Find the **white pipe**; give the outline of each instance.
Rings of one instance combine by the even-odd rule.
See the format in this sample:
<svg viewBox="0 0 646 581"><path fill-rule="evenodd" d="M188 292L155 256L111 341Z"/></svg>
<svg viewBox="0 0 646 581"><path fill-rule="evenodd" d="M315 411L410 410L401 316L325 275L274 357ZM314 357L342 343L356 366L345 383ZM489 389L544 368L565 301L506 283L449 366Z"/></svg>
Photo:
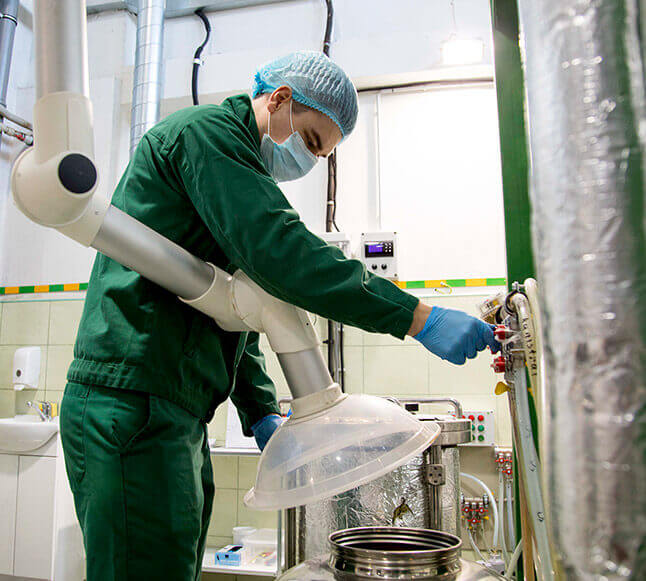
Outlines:
<svg viewBox="0 0 646 581"><path fill-rule="evenodd" d="M499 529L501 550L504 562L507 564L509 559L505 534L504 501L505 503L504 486L504 481L502 471L499 471L499 484L498 507L498 513L500 516L500 520Z"/></svg>
<svg viewBox="0 0 646 581"><path fill-rule="evenodd" d="M537 563L537 576L540 581L549 581L555 577L552 565L551 550L547 530L541 486L541 465L536 450L533 436L529 405L525 368L517 365L513 372L514 400L516 410L515 443L525 492L534 536L538 549L535 554ZM515 296L521 296L526 304L526 298L522 295Z"/></svg>
<svg viewBox="0 0 646 581"><path fill-rule="evenodd" d="M513 504L513 496L512 489L511 480L507 480L505 484L506 515L507 521L507 529L508 539L511 546L516 542L515 525L514 519Z"/></svg>
<svg viewBox="0 0 646 581"><path fill-rule="evenodd" d="M538 363L536 343L536 334L529 307L529 303L527 298L524 294L517 293L512 296L511 301L515 308L519 321L523 347L525 353L526 363L530 379L530 384L535 397L538 389Z"/></svg>
<svg viewBox="0 0 646 581"><path fill-rule="evenodd" d="M504 488L502 473L500 470L498 474L499 478L498 497L497 501L502 501L504 491L503 486ZM493 540L493 544L494 548L498 548L498 539L500 528L504 528L504 522L502 522L499 528L494 531ZM501 507L499 503L498 508L498 514L502 514ZM504 538L504 529L502 535Z"/></svg>
<svg viewBox="0 0 646 581"><path fill-rule="evenodd" d="M513 576L520 556L522 552L522 540L517 545L513 553L509 563L507 567L505 575L505 579L511 580Z"/></svg>
<svg viewBox="0 0 646 581"><path fill-rule="evenodd" d="M461 472L460 476L464 478L470 479L478 484L489 496L491 505L493 510L494 522L494 537L498 537L499 518L498 514L498 510L495 499L494 495L484 482L478 478L472 475L467 473Z"/></svg>
<svg viewBox="0 0 646 581"><path fill-rule="evenodd" d="M470 543L473 549L476 554L483 562L486 566L487 561L482 554L476 543L474 539L470 528L467 530Z"/></svg>

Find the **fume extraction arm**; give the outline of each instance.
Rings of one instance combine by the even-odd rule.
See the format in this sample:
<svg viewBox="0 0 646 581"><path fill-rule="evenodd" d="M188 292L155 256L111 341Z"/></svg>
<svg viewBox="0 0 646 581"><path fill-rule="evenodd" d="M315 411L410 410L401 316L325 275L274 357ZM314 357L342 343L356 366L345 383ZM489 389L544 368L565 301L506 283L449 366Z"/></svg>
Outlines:
<svg viewBox="0 0 646 581"><path fill-rule="evenodd" d="M37 102L34 107L34 146L24 151L16 161L12 173L12 191L16 204L27 217L41 225L51 227L85 246L92 247L177 295L180 299L214 319L222 329L233 332L254 331L266 333L271 347L277 354L294 399L292 416L272 437L262 455L255 488L244 498L249 506L260 509L277 509L300 505L350 489L387 473L427 447L440 433L436 424L422 423L395 404L382 398L363 395L345 395L331 377L320 349L320 341L306 312L271 296L240 270L232 275L196 257L95 194L99 177L93 158L93 123L89 89L86 30L86 9L85 0L36 0L34 7Z"/></svg>

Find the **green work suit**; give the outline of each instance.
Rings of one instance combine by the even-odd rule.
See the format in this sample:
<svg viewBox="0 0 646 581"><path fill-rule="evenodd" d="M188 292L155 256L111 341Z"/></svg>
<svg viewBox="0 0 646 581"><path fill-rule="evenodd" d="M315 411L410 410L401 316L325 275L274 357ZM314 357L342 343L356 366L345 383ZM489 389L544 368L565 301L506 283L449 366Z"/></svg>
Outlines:
<svg viewBox="0 0 646 581"><path fill-rule="evenodd" d="M212 486L205 427L217 406L230 396L237 408L245 434L251 435L251 425L278 409L273 383L266 373L256 333L225 333L213 320L179 301L175 295L99 253L93 268L61 410L61 431L67 464L88 557L88 579L142 579L141 556L164 553L163 562L172 557L181 573L165 575L165 579L188 580L197 575L211 506ZM221 105L193 106L170 115L144 135L113 195L113 204L202 259L232 272L239 268L270 293L311 312L373 332L388 333L402 339L410 327L418 300L384 279L369 274L361 262L345 258L341 251L327 244L307 229L263 164L258 131L249 96L243 95L228 99ZM123 535L123 523L134 510L140 527L146 527L146 514L159 534L146 535L146 544L131 534ZM180 506L193 525L174 533L169 507ZM178 471L187 471L192 486L175 485ZM171 428L165 417L181 416L183 429ZM168 530L161 532L165 519L158 519L160 508L167 517ZM139 426L132 435L118 424ZM145 501L147 489L156 492ZM126 406L125 397L136 397ZM115 461L102 462L104 455Z"/></svg>

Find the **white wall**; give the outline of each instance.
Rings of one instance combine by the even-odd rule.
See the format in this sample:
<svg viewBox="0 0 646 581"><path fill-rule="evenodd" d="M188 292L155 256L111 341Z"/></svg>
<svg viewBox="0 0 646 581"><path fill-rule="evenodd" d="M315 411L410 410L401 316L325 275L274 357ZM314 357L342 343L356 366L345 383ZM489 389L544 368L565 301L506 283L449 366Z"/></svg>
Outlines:
<svg viewBox="0 0 646 581"><path fill-rule="evenodd" d="M395 7L387 0L336 0L332 55L354 79L369 80L410 73L441 75L440 46L454 30L449 0L400 0ZM205 62L200 79L202 102L218 102L223 96L249 89L254 70L261 63L292 50L320 48L325 18L324 2L320 0L297 0L281 4L209 14L214 32L205 54ZM109 196L127 162L129 113L134 46L135 21L133 15L117 12L91 16L88 26L91 96L94 104L96 156L100 172L100 194ZM8 167L20 148L4 137L0 152L0 237L0 285L73 282L87 281L94 253L63 238L57 233L29 223L15 208L8 192ZM167 20L164 53L164 114L190 104L190 74L194 49L203 36L201 24L196 17ZM24 117L31 118L34 95L31 1L23 1L16 40L8 100L9 108ZM286 185L285 191L312 229L321 230L324 222L325 166L321 164L311 175L297 183ZM491 63L489 0L455 0L457 29L461 35L480 38L485 42L485 63ZM350 225L365 214L366 207L357 200L365 200L374 184L345 165L341 182L339 214ZM345 184L363 182L354 196L346 195ZM369 110L360 112L363 116L371 114Z"/></svg>

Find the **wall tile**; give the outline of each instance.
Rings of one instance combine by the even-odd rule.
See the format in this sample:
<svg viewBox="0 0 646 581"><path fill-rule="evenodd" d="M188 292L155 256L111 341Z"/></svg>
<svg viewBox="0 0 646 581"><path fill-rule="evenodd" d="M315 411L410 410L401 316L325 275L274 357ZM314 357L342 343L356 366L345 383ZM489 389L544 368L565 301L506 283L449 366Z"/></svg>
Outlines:
<svg viewBox="0 0 646 581"><path fill-rule="evenodd" d="M15 413L18 414L36 414L27 404L28 401L45 401L45 389L40 389L38 390L23 390L15 393Z"/></svg>
<svg viewBox="0 0 646 581"><path fill-rule="evenodd" d="M216 409L214 417L207 427L209 438L216 438L216 445L224 445L226 436L227 414L227 406L225 402Z"/></svg>
<svg viewBox="0 0 646 581"><path fill-rule="evenodd" d="M49 389L45 391L45 400L49 402L57 402L60 406L64 392L64 390L49 390Z"/></svg>
<svg viewBox="0 0 646 581"><path fill-rule="evenodd" d="M401 340L391 335L363 332L364 345L369 346L387 346L415 346L420 344L410 336L406 336L404 340Z"/></svg>
<svg viewBox="0 0 646 581"><path fill-rule="evenodd" d="M238 517L237 507L238 507L237 491L230 489L216 489L213 510L211 520L208 531L208 536L228 536L232 535L232 529L236 524Z"/></svg>
<svg viewBox="0 0 646 581"><path fill-rule="evenodd" d="M238 456L230 456L214 455L212 458L213 469L216 488L219 489L224 488L229 489L233 489L237 488L238 478Z"/></svg>
<svg viewBox="0 0 646 581"><path fill-rule="evenodd" d="M473 360L469 360L463 365L459 366L450 363L430 354L428 358L429 374L429 389L431 394L459 394L492 395L498 379L490 366L493 360L490 352L486 349Z"/></svg>
<svg viewBox="0 0 646 581"><path fill-rule="evenodd" d="M241 456L239 460L239 467L237 488L245 492L255 485L258 461L258 457Z"/></svg>
<svg viewBox="0 0 646 581"><path fill-rule="evenodd" d="M47 344L48 336L50 302L17 302L15 303L4 303L3 308L3 314L0 327L0 344L7 345L38 345Z"/></svg>
<svg viewBox="0 0 646 581"><path fill-rule="evenodd" d="M13 390L0 390L0 417L4 418L9 417L13 417L15 414L15 395Z"/></svg>
<svg viewBox="0 0 646 581"><path fill-rule="evenodd" d="M67 382L66 378L68 369L73 359L73 348L70 344L63 346L50 346L48 349L47 366L46 389L64 389Z"/></svg>
<svg viewBox="0 0 646 581"><path fill-rule="evenodd" d="M496 441L498 445L508 447L512 445L512 427L509 409L508 398L505 394L505 396L498 396L496 399L497 408L496 421Z"/></svg>
<svg viewBox="0 0 646 581"><path fill-rule="evenodd" d="M275 384L277 393L279 398L290 394L288 386L276 355L267 344L267 346L263 351L265 355L267 370L268 374Z"/></svg>
<svg viewBox="0 0 646 581"><path fill-rule="evenodd" d="M49 333L49 345L69 345L74 344L78 327L83 309L84 301L80 300L66 301L55 302L51 303Z"/></svg>
<svg viewBox="0 0 646 581"><path fill-rule="evenodd" d="M238 515L237 526L252 526L258 528L266 528L277 529L277 512L273 511L258 511L250 509L244 505L243 500L247 490L237 490L238 500Z"/></svg>
<svg viewBox="0 0 646 581"><path fill-rule="evenodd" d="M13 360L16 349L20 348L20 345L2 345L0 348L0 389L13 389ZM38 389L45 389L46 370L48 350L47 346L40 345L41 351L41 364Z"/></svg>
<svg viewBox="0 0 646 581"><path fill-rule="evenodd" d="M344 345L345 388L346 393L362 393L364 388L364 348L360 346L348 346Z"/></svg>
<svg viewBox="0 0 646 581"><path fill-rule="evenodd" d="M427 354L423 348L414 348L406 346L366 346L364 350L364 392L375 394L426 394L428 389L428 373Z"/></svg>
<svg viewBox="0 0 646 581"><path fill-rule="evenodd" d="M207 535L207 547L220 548L232 543L232 536L213 536Z"/></svg>

